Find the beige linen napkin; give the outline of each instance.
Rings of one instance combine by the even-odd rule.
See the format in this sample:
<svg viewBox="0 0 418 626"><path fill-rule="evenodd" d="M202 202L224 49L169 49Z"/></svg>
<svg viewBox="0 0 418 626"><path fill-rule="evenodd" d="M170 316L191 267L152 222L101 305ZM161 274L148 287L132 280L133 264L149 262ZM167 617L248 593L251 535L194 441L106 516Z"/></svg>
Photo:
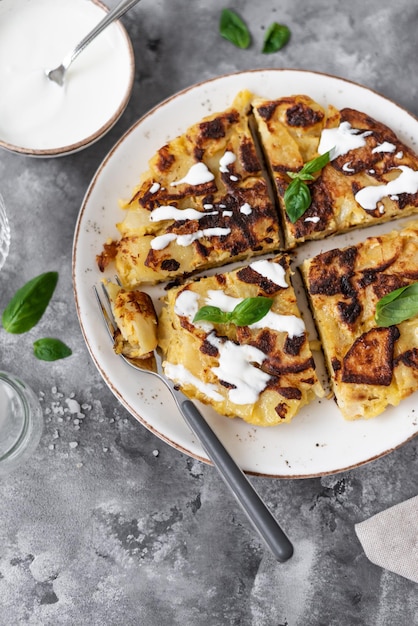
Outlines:
<svg viewBox="0 0 418 626"><path fill-rule="evenodd" d="M372 563L389 570L413 581L418 583L418 495L408 500L379 513L368 519L355 525L355 530L366 555Z"/></svg>

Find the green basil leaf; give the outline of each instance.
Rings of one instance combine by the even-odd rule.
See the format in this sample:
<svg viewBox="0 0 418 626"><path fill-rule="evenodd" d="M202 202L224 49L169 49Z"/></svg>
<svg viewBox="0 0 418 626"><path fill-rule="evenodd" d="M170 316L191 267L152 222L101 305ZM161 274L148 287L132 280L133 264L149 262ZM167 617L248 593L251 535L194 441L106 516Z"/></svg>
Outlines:
<svg viewBox="0 0 418 626"><path fill-rule="evenodd" d="M262 53L266 54L271 53L277 52L286 45L289 40L290 36L290 31L288 27L274 22L268 28L265 35Z"/></svg>
<svg viewBox="0 0 418 626"><path fill-rule="evenodd" d="M247 48L250 45L251 39L250 33L244 21L233 11L229 9L223 9L221 13L219 28L219 31L222 36L236 46L243 49Z"/></svg>
<svg viewBox="0 0 418 626"><path fill-rule="evenodd" d="M58 279L58 272L47 272L32 279L17 291L9 302L4 311L2 317L2 323L5 330L10 333L18 334L26 332L38 323L46 309L55 289Z"/></svg>
<svg viewBox="0 0 418 626"><path fill-rule="evenodd" d="M299 177L303 180L313 180L312 174L313 174L319 171L326 165L330 162L330 151L329 151L307 162L298 173Z"/></svg>
<svg viewBox="0 0 418 626"><path fill-rule="evenodd" d="M418 284L417 282L395 290L389 293L379 300L376 305L375 320L378 326L387 327L401 322L411 318L418 314Z"/></svg>
<svg viewBox="0 0 418 626"><path fill-rule="evenodd" d="M221 324L222 323L228 323L230 318L230 314L221 310L220 308L213 306L208 305L200 308L194 317L193 322L202 321L208 321Z"/></svg>
<svg viewBox="0 0 418 626"><path fill-rule="evenodd" d="M270 309L273 302L270 298L260 296L256 297L247 298L237 305L232 312L230 321L237 326L248 326L258 321L264 317Z"/></svg>
<svg viewBox="0 0 418 626"><path fill-rule="evenodd" d="M59 339L49 338L42 338L33 343L34 354L38 359L46 361L53 361L65 358L71 355L72 353L71 349Z"/></svg>
<svg viewBox="0 0 418 626"><path fill-rule="evenodd" d="M311 204L311 194L308 186L298 178L296 178L290 183L285 192L284 196L284 200L286 212L291 222L294 223L304 214Z"/></svg>

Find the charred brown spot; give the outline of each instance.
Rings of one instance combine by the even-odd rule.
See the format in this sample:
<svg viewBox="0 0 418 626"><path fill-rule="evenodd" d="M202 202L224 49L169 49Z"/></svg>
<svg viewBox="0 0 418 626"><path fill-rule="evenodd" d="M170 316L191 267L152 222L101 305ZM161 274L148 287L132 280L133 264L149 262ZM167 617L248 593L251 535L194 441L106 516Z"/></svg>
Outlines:
<svg viewBox="0 0 418 626"><path fill-rule="evenodd" d="M252 173L260 172L261 166L254 145L248 138L244 138L240 145L239 151L240 155L240 160L245 171Z"/></svg>
<svg viewBox="0 0 418 626"><path fill-rule="evenodd" d="M315 259L311 265L309 273L309 290L311 294L335 295L341 293L347 295L347 282L352 275L355 262L358 253L356 247L352 246L343 250L335 249L321 254Z"/></svg>
<svg viewBox="0 0 418 626"><path fill-rule="evenodd" d="M354 295L351 300L346 302L345 301L341 301L337 303L337 307L339 314L340 318L345 324L350 325L354 324L362 312L363 308L359 301Z"/></svg>
<svg viewBox="0 0 418 626"><path fill-rule="evenodd" d="M418 370L418 348L413 348L405 352L398 356L394 361L395 367L401 363L410 368Z"/></svg>
<svg viewBox="0 0 418 626"><path fill-rule="evenodd" d="M258 114L259 112L260 117L266 121L270 120L274 113L277 107L277 103L273 102L271 102L257 108Z"/></svg>
<svg viewBox="0 0 418 626"><path fill-rule="evenodd" d="M324 115L321 111L317 111L306 105L302 103L299 103L287 109L286 114L287 122L289 126L302 127L306 127L311 126L322 121L324 117Z"/></svg>
<svg viewBox="0 0 418 626"><path fill-rule="evenodd" d="M104 271L109 264L116 256L119 245L117 241L111 241L113 242L103 244L103 252L96 256L96 261L100 271Z"/></svg>
<svg viewBox="0 0 418 626"><path fill-rule="evenodd" d="M216 346L212 345L209 341L206 340L205 339L200 347L200 350L202 353L212 357L216 357L219 356L219 352Z"/></svg>
<svg viewBox="0 0 418 626"><path fill-rule="evenodd" d="M336 372L340 370L341 368L341 364L340 360L335 357L334 356L331 360L331 365L333 369L334 372Z"/></svg>
<svg viewBox="0 0 418 626"><path fill-rule="evenodd" d="M399 338L400 332L396 326L391 326L387 328L380 327L374 328L367 332L362 334L354 343L348 351L343 359L341 381L348 383L355 383L360 384L389 386L392 380L393 370L393 354L395 341Z"/></svg>
<svg viewBox="0 0 418 626"><path fill-rule="evenodd" d="M226 284L226 278L224 274L217 274L216 273L215 278L218 283L219 284L223 286Z"/></svg>
<svg viewBox="0 0 418 626"><path fill-rule="evenodd" d="M287 399L290 399L299 400L302 398L302 394L300 390L296 388L290 387L278 387L280 388L276 388L277 392L281 395Z"/></svg>
<svg viewBox="0 0 418 626"><path fill-rule="evenodd" d="M163 146L158 152L158 159L157 166L160 171L165 171L170 169L175 160L175 156L170 152L168 146Z"/></svg>
<svg viewBox="0 0 418 626"><path fill-rule="evenodd" d="M284 403L279 403L275 408L276 413L277 413L280 418L281 419L285 419L287 414L288 408L286 404Z"/></svg>
<svg viewBox="0 0 418 626"><path fill-rule="evenodd" d="M217 139L221 138L225 136L225 129L226 125L236 124L239 120L239 113L234 110L228 112L224 115L218 116L212 120L207 121L199 123L200 135L201 139Z"/></svg>
<svg viewBox="0 0 418 626"><path fill-rule="evenodd" d="M251 343L265 354L270 354L274 349L276 342L276 337L274 333L267 329L264 329L257 335L256 340Z"/></svg>
<svg viewBox="0 0 418 626"><path fill-rule="evenodd" d="M314 369L315 365L312 357L303 360L299 360L292 362L282 362L279 357L270 357L263 362L263 370L272 375L279 377L285 374L295 374Z"/></svg>
<svg viewBox="0 0 418 626"><path fill-rule="evenodd" d="M284 352L292 356L297 356L300 352L301 349L304 344L305 340L305 336L304 334L300 336L295 336L291 338L287 335L284 346Z"/></svg>
<svg viewBox="0 0 418 626"><path fill-rule="evenodd" d="M162 270L171 272L177 271L180 266L180 264L177 260L170 258L172 259L164 259L161 264L161 268Z"/></svg>
<svg viewBox="0 0 418 626"><path fill-rule="evenodd" d="M233 384L223 380L219 379L219 384L228 389L235 389L236 387L237 386Z"/></svg>
<svg viewBox="0 0 418 626"><path fill-rule="evenodd" d="M261 291L268 295L274 295L279 291L286 288L278 285L272 281L264 277L249 266L248 266L237 272L237 278L241 281L248 284L254 284L259 287ZM287 269L285 262L279 263Z"/></svg>

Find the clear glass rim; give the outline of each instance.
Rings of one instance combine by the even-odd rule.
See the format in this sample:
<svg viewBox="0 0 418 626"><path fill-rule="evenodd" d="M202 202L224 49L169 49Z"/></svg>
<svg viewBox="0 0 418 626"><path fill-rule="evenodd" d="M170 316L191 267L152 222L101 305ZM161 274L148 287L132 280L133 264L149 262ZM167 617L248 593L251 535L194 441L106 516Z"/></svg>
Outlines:
<svg viewBox="0 0 418 626"><path fill-rule="evenodd" d="M19 462L30 455L37 446L41 437L43 426L43 413L38 399L32 389L16 376L7 372L0 371L0 380L7 384L17 394L22 412L23 423L21 430L15 442L0 457L0 476L14 468Z"/></svg>

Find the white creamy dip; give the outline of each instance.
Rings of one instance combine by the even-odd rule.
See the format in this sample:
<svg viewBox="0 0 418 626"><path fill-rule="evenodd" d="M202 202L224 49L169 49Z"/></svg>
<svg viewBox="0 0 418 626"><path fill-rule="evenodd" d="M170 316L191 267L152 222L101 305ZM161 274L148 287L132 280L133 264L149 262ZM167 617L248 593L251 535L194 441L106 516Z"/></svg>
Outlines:
<svg viewBox="0 0 418 626"><path fill-rule="evenodd" d="M86 48L69 68L63 88L46 78L45 70L58 66L64 58L79 42L104 16L104 10L90 0L1 0L0 5L0 141L15 147L30 150L55 150L83 142L89 137L92 141L119 118L128 100L133 78L133 57L131 45L124 29L117 23L111 25Z"/></svg>

